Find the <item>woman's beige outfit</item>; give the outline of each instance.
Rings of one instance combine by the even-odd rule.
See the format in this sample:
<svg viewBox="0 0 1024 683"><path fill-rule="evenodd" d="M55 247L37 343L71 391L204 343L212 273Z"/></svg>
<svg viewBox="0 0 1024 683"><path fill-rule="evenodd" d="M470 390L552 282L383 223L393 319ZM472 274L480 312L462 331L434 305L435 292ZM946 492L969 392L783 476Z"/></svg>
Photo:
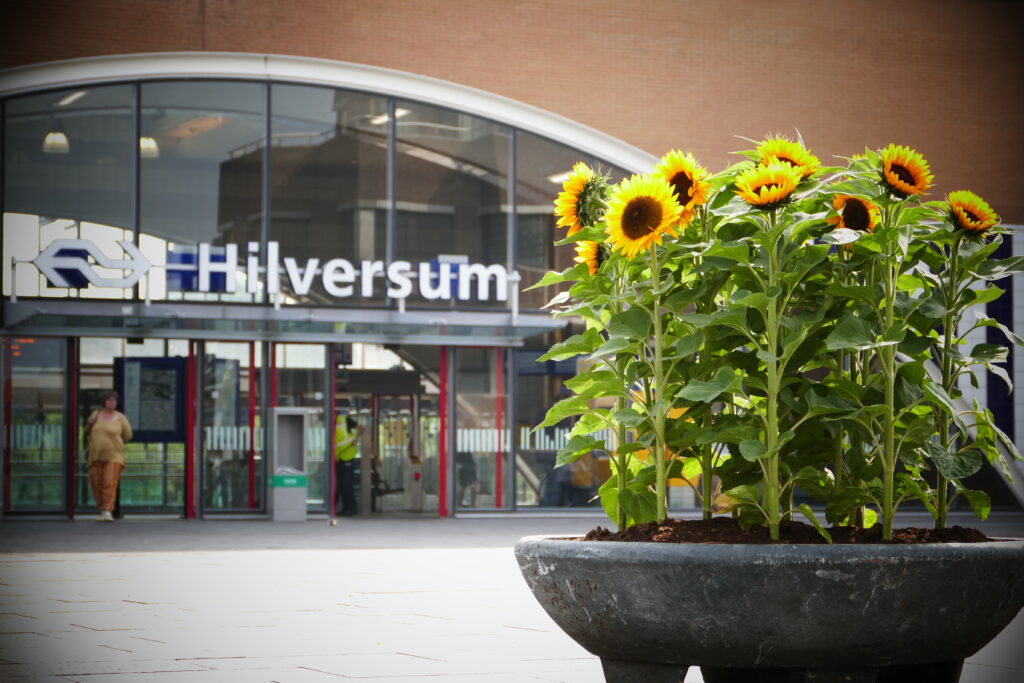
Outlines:
<svg viewBox="0 0 1024 683"><path fill-rule="evenodd" d="M95 411L89 420L96 419L89 433L89 444L87 460L88 477L94 498L101 512L109 512L113 510L121 471L125 466L125 443L132 439L132 430L125 416L118 412L109 420L104 417L101 411Z"/></svg>

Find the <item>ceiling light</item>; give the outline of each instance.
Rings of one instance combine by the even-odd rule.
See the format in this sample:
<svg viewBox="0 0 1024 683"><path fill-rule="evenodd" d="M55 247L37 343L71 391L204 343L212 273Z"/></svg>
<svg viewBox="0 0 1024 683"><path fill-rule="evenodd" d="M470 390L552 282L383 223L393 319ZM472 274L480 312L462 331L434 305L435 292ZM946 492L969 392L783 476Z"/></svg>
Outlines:
<svg viewBox="0 0 1024 683"><path fill-rule="evenodd" d="M84 90L78 90L66 95L55 103L56 106L65 107L75 102L83 97L88 93Z"/></svg>
<svg viewBox="0 0 1024 683"><path fill-rule="evenodd" d="M389 121L389 115L386 113L369 118L369 123L373 125L381 125ZM396 120L409 114L412 111L402 108L395 108L395 118Z"/></svg>
<svg viewBox="0 0 1024 683"><path fill-rule="evenodd" d="M49 154L67 154L69 151L69 141L65 133L58 131L52 131L45 136L42 147L43 152Z"/></svg>
<svg viewBox="0 0 1024 683"><path fill-rule="evenodd" d="M157 141L152 137L144 136L139 139L140 158L159 158L159 147Z"/></svg>
<svg viewBox="0 0 1024 683"><path fill-rule="evenodd" d="M570 172L564 172L560 173L551 175L547 178L550 182L554 184L559 185L563 184L569 178Z"/></svg>

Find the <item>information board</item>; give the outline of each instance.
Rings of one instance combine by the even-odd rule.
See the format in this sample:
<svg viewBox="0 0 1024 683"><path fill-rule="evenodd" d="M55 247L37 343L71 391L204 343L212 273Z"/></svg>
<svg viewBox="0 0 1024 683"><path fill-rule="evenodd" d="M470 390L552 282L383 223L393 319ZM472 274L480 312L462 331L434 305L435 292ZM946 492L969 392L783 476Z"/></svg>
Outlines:
<svg viewBox="0 0 1024 683"><path fill-rule="evenodd" d="M134 442L165 443L183 442L185 438L184 412L186 358L136 358L117 358L121 408L132 428Z"/></svg>

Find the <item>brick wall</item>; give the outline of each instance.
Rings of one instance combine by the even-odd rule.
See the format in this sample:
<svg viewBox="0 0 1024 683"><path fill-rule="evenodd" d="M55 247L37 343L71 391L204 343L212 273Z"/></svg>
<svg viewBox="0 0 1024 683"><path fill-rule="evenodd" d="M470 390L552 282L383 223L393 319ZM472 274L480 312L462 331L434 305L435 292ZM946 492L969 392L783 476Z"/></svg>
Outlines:
<svg viewBox="0 0 1024 683"><path fill-rule="evenodd" d="M728 152L748 146L734 135L758 138L769 132L800 133L822 161L894 142L918 148L931 163L938 182L933 199L952 189L972 189L986 198L1007 222L1024 223L1024 193L1019 192L1019 159L1024 149L1024 63L1016 44L1024 19L1024 3L1001 0L863 0L856 2L789 0L762 2L731 0L563 0L557 3L537 0L377 0L373 2L342 0L0 0L0 66L118 53L203 50L288 54L352 61L408 71L465 84L517 99L574 119L659 155L673 146L692 151L715 170L731 162Z"/></svg>

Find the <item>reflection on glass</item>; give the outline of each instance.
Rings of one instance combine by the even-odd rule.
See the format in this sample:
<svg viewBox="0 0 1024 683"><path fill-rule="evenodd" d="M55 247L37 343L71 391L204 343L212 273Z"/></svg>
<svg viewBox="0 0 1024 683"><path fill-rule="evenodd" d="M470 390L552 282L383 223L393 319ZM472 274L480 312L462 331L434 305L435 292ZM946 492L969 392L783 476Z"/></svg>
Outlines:
<svg viewBox="0 0 1024 683"><path fill-rule="evenodd" d="M407 112L396 120L397 134L396 184L397 214L396 258L413 264L430 263L434 272L440 272L439 261L506 265L507 256L509 138L512 129L467 114L411 102L398 102L397 109ZM412 306L455 307L455 297L430 300L421 297L417 285L408 301ZM496 301L492 288L490 302L468 301L470 307L508 308L508 302Z"/></svg>
<svg viewBox="0 0 1024 683"><path fill-rule="evenodd" d="M10 510L15 511L58 511L64 509L64 484L65 480L64 453L65 436L64 419L64 383L65 341L57 338L13 338L9 340L11 362L11 431Z"/></svg>
<svg viewBox="0 0 1024 683"><path fill-rule="evenodd" d="M455 356L456 435L454 453L455 483L455 502L457 507L480 508L507 508L511 502L508 497L510 438L506 414L507 397L503 380L505 350L489 348L457 348Z"/></svg>
<svg viewBox="0 0 1024 683"><path fill-rule="evenodd" d="M102 405L103 396L108 390L117 389L114 368L116 359L122 357L152 358L185 357L188 352L185 340L148 339L138 344L122 338L102 338L84 337L79 340L78 412L77 417L80 449L76 456L76 508L79 513L92 513L96 509L88 484L85 466L87 451L84 439L84 426L88 416ZM185 443L145 443L136 439L125 446L126 467L122 474L119 495L120 506L125 513L149 512L181 514L184 503L184 475ZM122 401L120 411L132 412Z"/></svg>
<svg viewBox="0 0 1024 683"><path fill-rule="evenodd" d="M363 298L357 285L345 296L337 291L346 284L325 281L321 270L334 259L345 259L358 269L362 260L374 261L386 259L387 183L387 126L376 123L387 111L387 99L342 90L288 85L272 85L271 141L272 205L270 239L279 242L282 259L295 259L282 275L282 287L291 300L307 304L346 305L363 302L380 304L384 298L382 285L374 296ZM308 284L302 279L312 269Z"/></svg>
<svg viewBox="0 0 1024 683"><path fill-rule="evenodd" d="M262 214L262 166L264 127L264 85L255 83L198 81L167 81L141 84L141 137L154 140L155 149L147 144L149 151L141 157L140 248L154 266L141 284L140 295L154 299L216 300L242 302L264 301L261 278L247 279L248 242L260 243ZM195 267L200 243L212 244L210 262L226 262L233 256L226 245L237 245L236 266L231 273L213 272L206 292L198 292L202 284ZM235 293L228 292L233 278Z"/></svg>
<svg viewBox="0 0 1024 683"><path fill-rule="evenodd" d="M133 85L115 85L49 92L11 98L5 102L4 143L4 207L7 212L91 222L126 228L130 226L130 177L133 151L131 142Z"/></svg>
<svg viewBox="0 0 1024 683"><path fill-rule="evenodd" d="M576 375L576 360L536 362L557 339L554 334L549 334L534 348L517 350L516 411L517 421L517 473L515 485L517 506L569 507L597 506L598 502L593 500L599 488L611 475L610 462L604 453L596 451L580 458L571 464L555 468L556 452L566 445L575 419L570 418L535 432L533 427L541 423L548 409L558 401L571 395L563 382ZM603 435L595 432L596 439Z"/></svg>
<svg viewBox="0 0 1024 683"><path fill-rule="evenodd" d="M261 508L264 476L264 432L258 392L262 344L207 342L203 359L202 444L204 507L205 511L253 511Z"/></svg>
<svg viewBox="0 0 1024 683"><path fill-rule="evenodd" d="M614 185L627 175L625 171L579 151L530 133L519 131L517 135L516 242L516 267L522 278L520 286L523 291L537 282L550 270L561 271L572 265L576 254L572 245L553 246L555 242L565 238L564 230L555 228L556 219L553 213L555 199L562 190L562 185L573 165L581 160L595 170L606 173ZM546 287L520 294L520 306L524 309L540 309L555 293Z"/></svg>
<svg viewBox="0 0 1024 683"><path fill-rule="evenodd" d="M7 100L4 127L4 255L14 258L13 279L5 267L3 289L5 295L54 297L131 298L132 290L108 281L125 279L129 274L121 269L94 267L84 270L60 269L51 280L32 262L56 240L90 240L98 251L91 254L93 262L104 256L111 260L133 259L117 241L132 241L130 209L131 138L133 87L129 84L33 94ZM89 257L81 247L61 251L54 245L54 255ZM91 282L88 275L99 276Z"/></svg>

